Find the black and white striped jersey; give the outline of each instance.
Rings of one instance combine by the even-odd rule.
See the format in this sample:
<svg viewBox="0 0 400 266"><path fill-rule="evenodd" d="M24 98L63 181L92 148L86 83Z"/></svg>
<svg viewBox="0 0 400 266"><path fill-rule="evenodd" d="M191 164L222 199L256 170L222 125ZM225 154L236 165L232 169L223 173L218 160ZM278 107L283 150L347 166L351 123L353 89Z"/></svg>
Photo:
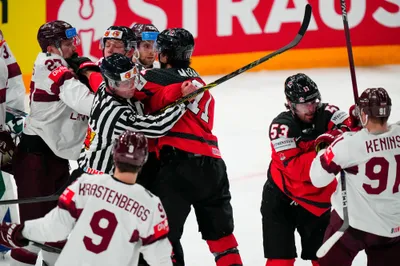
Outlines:
<svg viewBox="0 0 400 266"><path fill-rule="evenodd" d="M185 104L177 105L168 109L160 115L154 116L148 115L144 116L141 103L137 102L133 103L129 100L118 98L106 91L106 86L104 81L100 86L95 96L91 110L86 137L78 161L79 167L86 172L95 174L102 173L112 174L114 169L113 163L112 152L114 141L126 130L130 130L143 133L147 138L156 138L165 135L175 124L186 111Z"/></svg>

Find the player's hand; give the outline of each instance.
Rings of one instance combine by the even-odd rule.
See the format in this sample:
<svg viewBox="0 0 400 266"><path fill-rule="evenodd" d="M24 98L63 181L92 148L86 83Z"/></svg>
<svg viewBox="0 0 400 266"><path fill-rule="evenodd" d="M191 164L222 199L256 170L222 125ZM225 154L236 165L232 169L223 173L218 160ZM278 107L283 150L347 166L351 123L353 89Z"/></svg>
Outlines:
<svg viewBox="0 0 400 266"><path fill-rule="evenodd" d="M314 142L314 146L317 153L322 149L326 148L340 136L342 135L343 131L340 129L333 129L335 130L330 130L319 136L317 138Z"/></svg>
<svg viewBox="0 0 400 266"><path fill-rule="evenodd" d="M0 244L10 248L15 248L27 246L29 244L29 240L23 237L22 232L24 226L20 224L10 223L1 223L0 226Z"/></svg>
<svg viewBox="0 0 400 266"><path fill-rule="evenodd" d="M184 97L194 92L199 89L199 88L194 85L191 81L186 81L182 83L181 90L183 97ZM195 96L192 98L187 100L189 101L193 100L196 96Z"/></svg>
<svg viewBox="0 0 400 266"><path fill-rule="evenodd" d="M69 66L69 67L73 69L73 73L74 71L78 76L85 75L87 71L89 71L100 72L100 68L96 62L92 62L89 58L85 57L79 57L77 53L75 53L69 58L65 59Z"/></svg>
<svg viewBox="0 0 400 266"><path fill-rule="evenodd" d="M352 125L351 126L352 130L354 128L360 128L362 127L361 124L358 114L356 112L356 106L354 103L349 109L349 114L351 121Z"/></svg>

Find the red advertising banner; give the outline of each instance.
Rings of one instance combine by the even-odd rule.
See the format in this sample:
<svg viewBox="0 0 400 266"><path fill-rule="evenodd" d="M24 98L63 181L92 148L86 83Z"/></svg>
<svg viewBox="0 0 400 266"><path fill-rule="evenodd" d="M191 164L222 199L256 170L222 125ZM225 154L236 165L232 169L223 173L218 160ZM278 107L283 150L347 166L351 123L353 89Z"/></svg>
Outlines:
<svg viewBox="0 0 400 266"><path fill-rule="evenodd" d="M47 0L47 21L58 19L65 20L77 28L82 42L81 49L82 54L96 58L102 57L97 43L107 27L114 25L121 25L130 26L136 22L151 22L160 30L170 27L183 27L189 30L196 38L196 45L194 55L209 55L241 53L274 50L288 43L295 35L303 17L305 4L310 3L313 8L313 14L307 34L297 49L306 48L318 48L341 47L345 46L345 42L340 7L340 1L336 0L203 0L67 0ZM398 1L390 0L348 0L348 17L354 46L367 46L400 44L400 5Z"/></svg>

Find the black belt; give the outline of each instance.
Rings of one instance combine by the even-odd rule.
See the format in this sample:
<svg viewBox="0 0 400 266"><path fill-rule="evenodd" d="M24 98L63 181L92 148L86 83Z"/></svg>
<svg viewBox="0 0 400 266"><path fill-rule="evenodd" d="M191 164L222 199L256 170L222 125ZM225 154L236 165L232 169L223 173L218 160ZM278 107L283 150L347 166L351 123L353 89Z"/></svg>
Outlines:
<svg viewBox="0 0 400 266"><path fill-rule="evenodd" d="M184 151L180 149L170 146L163 146L161 150L160 151L160 159L173 157L180 158L184 158L188 159L193 158L200 158L204 155L192 153Z"/></svg>

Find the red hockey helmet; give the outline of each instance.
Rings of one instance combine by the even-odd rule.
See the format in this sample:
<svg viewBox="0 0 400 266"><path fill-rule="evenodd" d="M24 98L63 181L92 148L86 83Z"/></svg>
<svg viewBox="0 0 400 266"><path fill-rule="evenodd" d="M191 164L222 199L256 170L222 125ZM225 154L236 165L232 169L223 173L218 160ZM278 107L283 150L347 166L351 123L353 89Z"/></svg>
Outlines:
<svg viewBox="0 0 400 266"><path fill-rule="evenodd" d="M44 24L40 27L38 31L37 38L39 44L43 52L47 52L47 46L53 45L57 48L61 48L61 40L67 40L72 39L76 40L77 44L79 43L79 37L78 39L76 28L73 27L68 23L64 21L56 20L54 21L48 22Z"/></svg>
<svg viewBox="0 0 400 266"><path fill-rule="evenodd" d="M363 111L365 113L370 117L389 117L391 110L392 103L390 98L387 92L384 88L367 88L361 95L358 100L357 106L359 111Z"/></svg>
<svg viewBox="0 0 400 266"><path fill-rule="evenodd" d="M146 137L141 133L134 132L127 130L121 134L119 138L117 139L113 149L113 156L114 162L126 163L131 165L140 167L144 165L147 160L148 154L148 143Z"/></svg>

